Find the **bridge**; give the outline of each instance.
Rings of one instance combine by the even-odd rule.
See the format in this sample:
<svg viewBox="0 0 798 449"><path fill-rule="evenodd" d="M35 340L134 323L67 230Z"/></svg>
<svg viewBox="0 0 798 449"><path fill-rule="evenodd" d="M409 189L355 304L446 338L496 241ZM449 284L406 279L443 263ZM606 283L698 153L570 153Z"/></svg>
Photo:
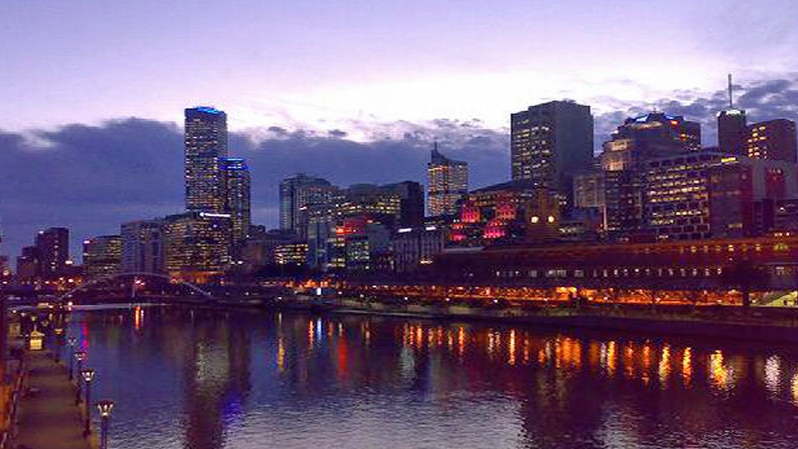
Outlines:
<svg viewBox="0 0 798 449"><path fill-rule="evenodd" d="M161 273L141 272L130 272L126 273L122 273L95 278L76 287L58 296L56 301L63 302L69 299L74 294L105 282L117 279L132 278L131 289L131 297L135 299L136 295L139 278L146 277L162 279L167 281L172 284L176 284L184 286L196 293L207 299L213 298L211 293L192 283L183 280L175 279Z"/></svg>

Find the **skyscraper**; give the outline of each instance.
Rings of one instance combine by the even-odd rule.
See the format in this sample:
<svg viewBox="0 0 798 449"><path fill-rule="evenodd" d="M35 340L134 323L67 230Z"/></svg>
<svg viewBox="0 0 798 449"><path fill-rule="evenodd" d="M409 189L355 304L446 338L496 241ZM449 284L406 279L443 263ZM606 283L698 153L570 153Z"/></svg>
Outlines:
<svg viewBox="0 0 798 449"><path fill-rule="evenodd" d="M327 203L330 198L338 189L325 179L307 175L302 172L291 177L283 179L280 183L280 229L285 230L291 230L301 237L305 237L307 233L307 215L308 209L311 205Z"/></svg>
<svg viewBox="0 0 798 449"><path fill-rule="evenodd" d="M250 186L250 175L249 168L245 159L238 157L226 157L220 159L221 168L224 174L226 199L225 202L225 212L231 215L231 238L234 246L239 246L248 236L251 223Z"/></svg>
<svg viewBox="0 0 798 449"><path fill-rule="evenodd" d="M448 158L439 152L435 143L431 153L431 159L428 165L428 215L433 217L447 215L453 215L457 213L456 205L459 200L468 193L468 166L466 162L453 160Z"/></svg>
<svg viewBox="0 0 798 449"><path fill-rule="evenodd" d="M796 139L796 127L795 122L785 119L777 119L753 124L748 127L748 132L746 146L747 156L752 158L788 161L794 163L798 161L798 143Z"/></svg>
<svg viewBox="0 0 798 449"><path fill-rule="evenodd" d="M164 247L163 220L157 219L155 220L144 220L125 223L121 225L122 250L121 255L121 272L126 273L138 272L153 273L163 273L165 268L164 263Z"/></svg>
<svg viewBox="0 0 798 449"><path fill-rule="evenodd" d="M41 274L44 278L54 277L60 273L66 267L69 256L69 231L67 228L55 227L38 232L35 243L39 257Z"/></svg>
<svg viewBox="0 0 798 449"><path fill-rule="evenodd" d="M185 191L186 207L188 211L219 213L224 212L226 199L224 175L220 166L220 158L227 157L227 131L226 116L224 112L211 107L197 107L185 109Z"/></svg>
<svg viewBox="0 0 798 449"><path fill-rule="evenodd" d="M88 239L83 242L83 263L84 273L87 279L94 279L114 275L120 273L121 267L121 261L122 239L119 235L95 236Z"/></svg>
<svg viewBox="0 0 798 449"><path fill-rule="evenodd" d="M229 266L229 252L230 218L228 214L201 212L188 212L183 214L167 216L164 220L164 249L166 270L171 277L202 283L206 282L215 276L221 275Z"/></svg>
<svg viewBox="0 0 798 449"><path fill-rule="evenodd" d="M561 197L571 196L572 184L574 175L591 167L593 152L593 120L589 106L581 105L571 101L553 101L530 107L526 110L511 114L511 146L512 180L524 180L531 181L539 187L557 190Z"/></svg>
<svg viewBox="0 0 798 449"><path fill-rule="evenodd" d="M731 73L728 77L728 85L729 105L728 109L722 111L717 115L718 137L718 143L719 151L739 155L746 155L747 124L746 111L735 108L733 104L733 89Z"/></svg>

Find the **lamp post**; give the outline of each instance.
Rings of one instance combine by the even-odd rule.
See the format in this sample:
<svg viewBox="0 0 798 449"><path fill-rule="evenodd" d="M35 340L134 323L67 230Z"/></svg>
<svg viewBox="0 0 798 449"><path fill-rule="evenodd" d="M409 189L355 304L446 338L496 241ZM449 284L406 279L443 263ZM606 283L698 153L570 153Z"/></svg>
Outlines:
<svg viewBox="0 0 798 449"><path fill-rule="evenodd" d="M100 448L101 449L108 449L108 437L110 417L111 412L114 406L114 402L110 400L100 400L97 404L101 419Z"/></svg>
<svg viewBox="0 0 798 449"><path fill-rule="evenodd" d="M82 377L85 382L85 412L86 414L85 419L85 423L84 436L88 436L91 432L90 422L91 418L90 399L91 383L94 378L95 374L95 370L91 369L85 369L80 372Z"/></svg>
<svg viewBox="0 0 798 449"><path fill-rule="evenodd" d="M60 364L60 355L63 337L64 329L60 327L54 328L56 342L55 353L55 362Z"/></svg>
<svg viewBox="0 0 798 449"><path fill-rule="evenodd" d="M83 366L83 361L85 361L87 355L85 351L79 351L75 353L75 357L77 361L76 380L77 380L76 399L75 405L79 405L81 400L81 390L82 376L81 374Z"/></svg>
<svg viewBox="0 0 798 449"><path fill-rule="evenodd" d="M73 365L74 351L74 347L77 341L75 337L71 336L67 340L69 347L69 357L68 355L69 363L69 380L71 381L73 378Z"/></svg>

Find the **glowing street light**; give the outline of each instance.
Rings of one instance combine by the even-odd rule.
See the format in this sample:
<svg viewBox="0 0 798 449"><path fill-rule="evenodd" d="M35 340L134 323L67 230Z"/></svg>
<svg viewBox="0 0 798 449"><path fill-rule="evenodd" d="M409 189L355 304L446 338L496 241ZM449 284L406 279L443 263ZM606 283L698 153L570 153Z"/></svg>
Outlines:
<svg viewBox="0 0 798 449"><path fill-rule="evenodd" d="M69 357L68 355L69 363L69 380L72 381L73 379L73 358L75 358L74 349L77 342L77 338L70 336L67 341L69 348Z"/></svg>
<svg viewBox="0 0 798 449"><path fill-rule="evenodd" d="M77 382L76 397L75 406L79 405L81 400L82 377L83 363L87 357L87 353L84 351L79 351L75 353L75 358L77 361L76 380Z"/></svg>
<svg viewBox="0 0 798 449"><path fill-rule="evenodd" d="M97 403L97 407L99 411L101 420L100 449L108 449L108 436L111 412L114 406L114 402L110 400L102 400Z"/></svg>
<svg viewBox="0 0 798 449"><path fill-rule="evenodd" d="M63 337L64 329L60 327L56 327L54 330L56 343L54 358L56 363L60 363L60 357L61 347L63 343Z"/></svg>
<svg viewBox="0 0 798 449"><path fill-rule="evenodd" d="M80 372L85 384L86 389L85 394L85 424L84 435L87 436L91 433L90 423L91 419L90 398L90 390L91 383L95 376L95 370L91 369L85 369Z"/></svg>

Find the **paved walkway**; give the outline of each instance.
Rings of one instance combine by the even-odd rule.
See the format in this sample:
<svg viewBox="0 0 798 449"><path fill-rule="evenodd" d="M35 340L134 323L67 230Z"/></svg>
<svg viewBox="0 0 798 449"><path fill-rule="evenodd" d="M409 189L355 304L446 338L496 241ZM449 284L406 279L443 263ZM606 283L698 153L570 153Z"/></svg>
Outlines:
<svg viewBox="0 0 798 449"><path fill-rule="evenodd" d="M74 386L69 382L66 368L62 365L57 365L48 353L39 351L26 353L30 375L27 384L34 392L23 397L20 403L17 438L15 440L16 448L45 449L91 449L90 439L84 438L80 410L74 405L75 395Z"/></svg>

